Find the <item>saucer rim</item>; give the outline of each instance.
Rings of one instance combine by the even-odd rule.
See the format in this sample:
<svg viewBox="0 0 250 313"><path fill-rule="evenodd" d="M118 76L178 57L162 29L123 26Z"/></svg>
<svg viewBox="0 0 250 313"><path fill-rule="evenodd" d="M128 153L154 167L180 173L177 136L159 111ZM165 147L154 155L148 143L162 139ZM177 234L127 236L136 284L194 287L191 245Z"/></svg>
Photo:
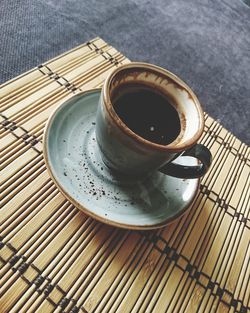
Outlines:
<svg viewBox="0 0 250 313"><path fill-rule="evenodd" d="M50 163L48 155L48 138L49 132L51 125L57 114L63 107L67 105L67 102L78 96L84 96L91 93L101 93L102 88L93 88L83 91L79 92L61 101L49 117L47 121L44 129L43 140L43 154L46 167L50 177L59 190L67 200L77 208L83 212L88 216L92 217L96 220L109 225L125 229L138 230L151 230L161 228L170 224L176 221L189 211L191 208L199 189L200 183L200 178L197 178L197 185L193 192L193 195L188 204L183 207L183 209L176 214L159 223L152 225L134 225L116 222L112 221L113 220L103 218L89 210L70 195L64 188L61 184L59 180L54 176L52 166Z"/></svg>

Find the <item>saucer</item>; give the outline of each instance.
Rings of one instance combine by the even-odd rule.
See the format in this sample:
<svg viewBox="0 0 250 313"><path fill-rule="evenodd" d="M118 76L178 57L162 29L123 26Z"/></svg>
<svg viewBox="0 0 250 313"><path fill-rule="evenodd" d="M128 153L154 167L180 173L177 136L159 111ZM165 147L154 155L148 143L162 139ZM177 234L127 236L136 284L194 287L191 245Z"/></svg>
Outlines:
<svg viewBox="0 0 250 313"><path fill-rule="evenodd" d="M46 125L44 136L44 155L47 168L52 179L59 189L68 200L85 213L102 222L123 228L144 230L161 227L171 222L176 218L184 214L192 202L197 192L199 184L199 179L181 179L168 176L157 171L152 175L142 180L120 179L114 176L102 162L95 138L95 117L101 90L96 89L77 94L62 104L54 111ZM197 165L197 160L190 157L185 157L185 165ZM183 164L181 158L177 158L176 162Z"/></svg>

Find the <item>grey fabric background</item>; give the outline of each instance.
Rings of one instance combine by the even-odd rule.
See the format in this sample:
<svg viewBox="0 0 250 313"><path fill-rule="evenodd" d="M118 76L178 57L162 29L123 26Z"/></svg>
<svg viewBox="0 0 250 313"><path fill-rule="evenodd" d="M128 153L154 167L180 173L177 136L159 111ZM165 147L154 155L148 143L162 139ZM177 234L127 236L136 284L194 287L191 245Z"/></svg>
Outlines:
<svg viewBox="0 0 250 313"><path fill-rule="evenodd" d="M168 69L178 75L191 86L202 103L205 110L245 143L250 144L250 11L250 0L159 0L155 1L145 0L120 0L114 1L76 0L3 0L0 3L0 65L0 82L4 82L61 53L94 37L99 36L119 50L132 60L143 61L153 63Z"/></svg>

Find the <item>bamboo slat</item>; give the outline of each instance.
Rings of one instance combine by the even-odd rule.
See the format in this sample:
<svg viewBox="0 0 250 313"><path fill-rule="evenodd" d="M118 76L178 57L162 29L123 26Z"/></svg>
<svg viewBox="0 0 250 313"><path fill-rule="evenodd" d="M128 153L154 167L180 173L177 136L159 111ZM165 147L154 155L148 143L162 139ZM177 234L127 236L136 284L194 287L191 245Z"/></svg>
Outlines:
<svg viewBox="0 0 250 313"><path fill-rule="evenodd" d="M0 92L0 230L1 234L0 253L0 273L1 285L0 312L207 312L250 312L250 167L249 148L205 113L205 131L200 141L210 149L213 155L213 165L201 181L199 192L188 213L177 221L159 230L142 232L122 230L102 224L83 214L63 197L51 180L46 170L42 153L42 137L45 124L52 111L63 101L80 91L102 86L104 79L115 67L130 62L127 58L98 37L73 49L2 85Z"/></svg>

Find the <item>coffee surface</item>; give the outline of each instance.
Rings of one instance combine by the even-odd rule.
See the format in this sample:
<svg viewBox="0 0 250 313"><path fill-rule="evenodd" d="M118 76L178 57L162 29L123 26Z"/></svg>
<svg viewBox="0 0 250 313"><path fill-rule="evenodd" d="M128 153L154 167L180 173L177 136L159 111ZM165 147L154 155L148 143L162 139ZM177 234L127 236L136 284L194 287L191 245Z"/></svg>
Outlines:
<svg viewBox="0 0 250 313"><path fill-rule="evenodd" d="M115 111L120 118L132 131L145 139L158 144L165 145L169 144L175 140L180 133L181 127L179 116L176 110L170 103L166 97L150 89L144 88L130 88L122 87L123 89L120 93L119 89L116 98L115 96L113 106Z"/></svg>

